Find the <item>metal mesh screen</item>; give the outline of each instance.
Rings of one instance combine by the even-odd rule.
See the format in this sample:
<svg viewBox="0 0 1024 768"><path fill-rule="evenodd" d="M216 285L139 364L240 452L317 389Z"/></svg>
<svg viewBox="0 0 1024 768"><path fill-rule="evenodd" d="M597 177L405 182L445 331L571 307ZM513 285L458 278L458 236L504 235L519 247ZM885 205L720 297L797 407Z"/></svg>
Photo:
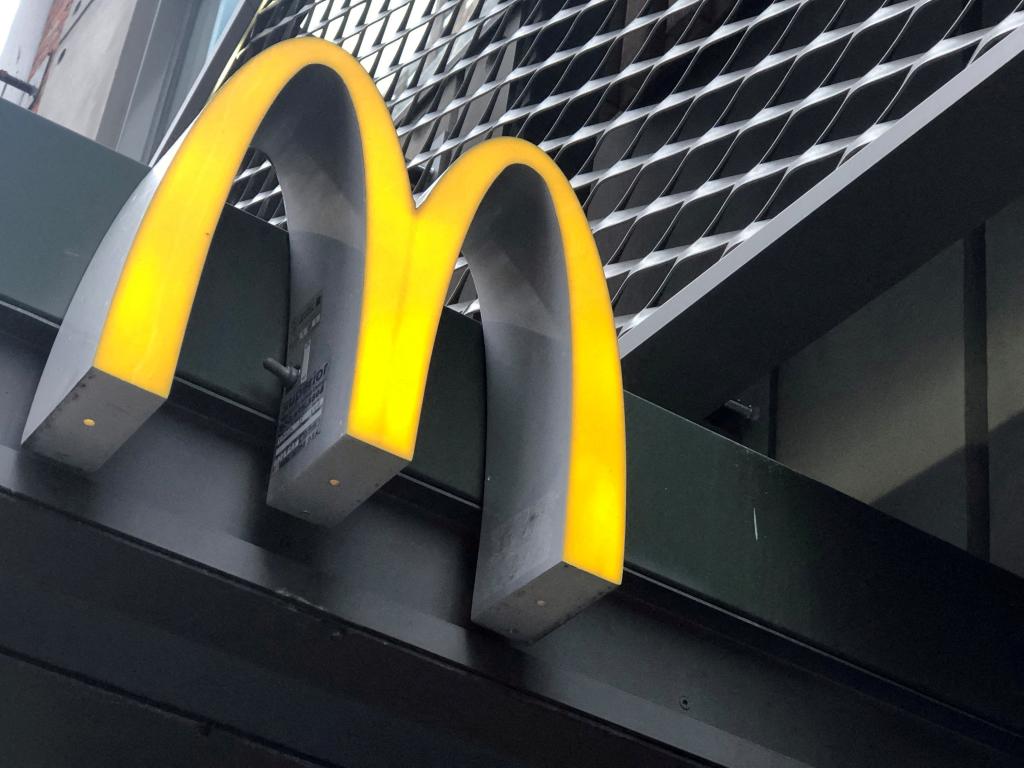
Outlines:
<svg viewBox="0 0 1024 768"><path fill-rule="evenodd" d="M685 0L530 1L526 0L280 0L262 4L232 66L236 67L267 46L285 38L311 34L336 42L355 55L373 76L391 108L417 194L422 194L456 157L478 141L499 135L523 137L546 149L570 179L586 211L600 249L620 329L628 329L742 241L1024 21L1021 0ZM231 203L277 225L287 225L280 190L267 159L252 153L234 185ZM452 285L450 303L469 313L478 310L472 281L460 259Z"/></svg>

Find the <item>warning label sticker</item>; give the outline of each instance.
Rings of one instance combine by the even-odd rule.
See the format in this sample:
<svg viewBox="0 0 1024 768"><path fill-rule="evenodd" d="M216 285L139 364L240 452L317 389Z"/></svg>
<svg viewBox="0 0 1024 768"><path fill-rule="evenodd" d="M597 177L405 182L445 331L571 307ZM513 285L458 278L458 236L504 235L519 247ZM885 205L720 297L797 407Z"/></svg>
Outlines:
<svg viewBox="0 0 1024 768"><path fill-rule="evenodd" d="M298 453L304 447L314 440L320 433L320 427L324 398L323 394L327 368L326 363L287 393L282 404L272 470L276 471L289 463Z"/></svg>
<svg viewBox="0 0 1024 768"><path fill-rule="evenodd" d="M310 354L313 336L321 321L322 305L322 295L317 295L293 318L290 324L288 346L290 356L301 344L302 354L299 369L299 381L283 396L278 428L272 471L276 471L285 466L298 455L301 450L319 436L324 399L323 395L327 369L327 363L316 370L310 371Z"/></svg>
<svg viewBox="0 0 1024 768"><path fill-rule="evenodd" d="M303 341L315 330L321 321L322 295L318 294L298 315L293 318L290 326L289 339L290 344Z"/></svg>

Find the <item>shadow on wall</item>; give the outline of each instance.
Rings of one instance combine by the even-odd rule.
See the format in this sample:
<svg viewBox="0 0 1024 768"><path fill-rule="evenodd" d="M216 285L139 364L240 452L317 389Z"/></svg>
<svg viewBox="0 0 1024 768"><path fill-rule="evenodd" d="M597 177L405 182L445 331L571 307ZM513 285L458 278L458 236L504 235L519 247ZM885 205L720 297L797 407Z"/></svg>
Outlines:
<svg viewBox="0 0 1024 768"><path fill-rule="evenodd" d="M1024 413L1019 413L989 433L990 462L991 563L1024 577L1024 476L1020 471L1020 457L1024 455ZM933 514L936 509L950 506L950 499L964 499L966 466L965 451L961 449L913 477L871 503L876 508L927 532L959 546L965 540L967 524L966 513L960 504L960 516Z"/></svg>

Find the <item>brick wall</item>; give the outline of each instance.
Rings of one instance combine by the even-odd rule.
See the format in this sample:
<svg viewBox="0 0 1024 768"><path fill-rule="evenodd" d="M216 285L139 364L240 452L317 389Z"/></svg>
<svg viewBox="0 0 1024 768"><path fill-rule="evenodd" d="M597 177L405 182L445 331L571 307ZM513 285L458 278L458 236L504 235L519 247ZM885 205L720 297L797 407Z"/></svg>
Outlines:
<svg viewBox="0 0 1024 768"><path fill-rule="evenodd" d="M41 39L33 61L28 80L31 82L40 67L49 67L49 56L58 51L65 24L71 13L76 0L53 0L45 25ZM45 86L48 72L45 72L39 83L39 91L40 95ZM32 107L33 111L37 109L39 102L38 95Z"/></svg>

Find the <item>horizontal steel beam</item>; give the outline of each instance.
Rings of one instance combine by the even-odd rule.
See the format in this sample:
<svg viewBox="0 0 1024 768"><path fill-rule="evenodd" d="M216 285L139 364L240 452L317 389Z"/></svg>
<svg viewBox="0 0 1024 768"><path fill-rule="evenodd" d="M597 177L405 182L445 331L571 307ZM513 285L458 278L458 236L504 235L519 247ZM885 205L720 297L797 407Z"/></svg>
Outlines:
<svg viewBox="0 0 1024 768"><path fill-rule="evenodd" d="M1015 760L822 677L732 639L687 607L691 599L631 572L621 590L534 646L517 647L467 624L475 538L464 516L410 504L400 486L373 501L342 530L326 538L250 507L250 520L234 517L223 482L206 493L180 494L183 475L195 486L210 486L211 477L244 460L201 420L172 405L152 430L140 435L134 456L91 480L62 472L43 461L0 448L0 484L17 494L0 493L0 605L7 620L0 627L0 649L308 759L343 765L502 765L513 759L530 764L795 766L867 758L882 748L898 765L919 756L934 766L1013 765ZM140 466L156 470L146 485L138 485ZM193 447L194 459L172 449L183 441Z"/></svg>
<svg viewBox="0 0 1024 768"><path fill-rule="evenodd" d="M12 766L75 766L79 768L108 768L113 765L144 765L148 768L180 768L184 766L217 766L221 768L311 768L319 763L308 762L240 734L133 697L0 650L0 686L7 694L0 698L0 763Z"/></svg>
<svg viewBox="0 0 1024 768"><path fill-rule="evenodd" d="M143 699L310 759L343 766L572 764L573 755L591 765L706 766L613 724L615 719L664 718L649 704L630 707L631 697L551 669L546 675L550 694L573 692L583 706L552 705L535 692L513 694L514 665L502 673L493 657L490 676L471 669L469 652L493 656L498 641L478 642L463 651L461 660L431 657L442 650L451 656L455 640L438 620L359 589L333 598L330 612L308 601L317 590L311 573L295 595L296 568L289 574L269 559L266 574L293 579L276 584L246 584L158 553L23 500L1 496L0 519L3 529L0 599L7 620L0 630L0 645L9 651L101 685L126 697ZM752 758L751 765L775 765L764 751L696 722L679 724L678 741L689 741L700 751L721 750L727 744ZM785 767L800 764L779 758ZM414 632L417 645L406 644Z"/></svg>
<svg viewBox="0 0 1024 768"><path fill-rule="evenodd" d="M326 533L262 505L272 443L228 402L180 381L171 400L105 468L86 478L14 447L47 348L44 328L29 332L30 316L6 314L1 325L16 335L0 335L0 383L8 394L0 446L0 490L85 521L182 560L183 573L214 571L266 592L270 603L313 610L319 623L337 620L489 679L499 670L519 670L496 683L586 714L639 738L730 766L722 750L744 749L751 765L769 764L795 745L772 739L789 730L780 722L767 732L755 713L768 707L795 723L841 707L873 733L882 733L894 754L907 754L913 744L934 741L933 766L1000 757L944 730L948 728L1009 753L1020 753L1019 738L1000 718L1017 716L1013 705L1020 618L1017 580L728 441L633 397L628 397L629 489L628 579L619 591L530 649L514 649L468 623L468 604L479 512L471 494L445 492L430 477L441 455L424 446L447 444L450 487L481 469L478 456L452 453L482 434L482 409L468 417L459 409L474 398L464 387L467 362L480 354L479 328L469 320L447 315L428 386L427 420L414 469L341 529ZM64 553L90 550L42 528L20 534L0 517L10 551L0 558L16 575L34 567L53 573L56 560L89 605L104 591L137 590L143 563L116 561L98 584L94 568ZM227 717L232 710L189 698L168 698L156 676L136 693L258 736L261 728ZM36 634L0 637L0 646L39 654L38 634L64 622L60 606L48 614L37 606L10 626ZM126 688L141 672L132 667L125 682L111 681L113 661L95 670L78 655L89 644L79 639L43 661ZM185 587L171 576L153 578L144 598L161 606L173 593L190 603L208 599L212 586ZM847 731L834 732L822 721L795 755L854 750ZM214 614L249 627L259 624L249 608L226 597ZM241 631L189 610L200 631L235 637ZM627 690L637 701L605 700L590 691ZM321 754L298 740L281 738L280 743L303 754ZM46 520L41 506L21 511L31 522ZM585 679L560 677L582 667ZM695 702L691 710L676 709L683 698ZM694 717L713 731L690 729ZM773 750L757 759L756 743ZM715 637L695 643L694 631ZM167 593L152 591L165 577ZM745 688L740 705L734 687Z"/></svg>

